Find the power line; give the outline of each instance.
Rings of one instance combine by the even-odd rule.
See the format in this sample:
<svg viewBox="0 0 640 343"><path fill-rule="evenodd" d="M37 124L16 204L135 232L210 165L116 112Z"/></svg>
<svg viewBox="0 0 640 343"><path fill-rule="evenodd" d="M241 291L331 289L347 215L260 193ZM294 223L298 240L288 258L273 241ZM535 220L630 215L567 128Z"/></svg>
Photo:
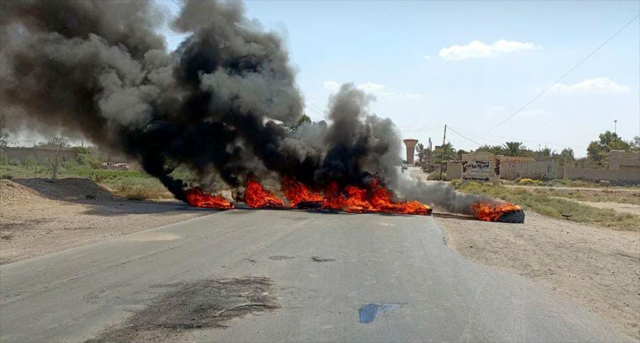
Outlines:
<svg viewBox="0 0 640 343"><path fill-rule="evenodd" d="M546 142L530 140L502 136L492 135L487 135L483 133L467 129L459 128L458 126L457 130L465 131L467 134L481 138L487 141L494 142L498 142L498 139L486 139L485 135L486 136L502 139L517 141L527 142L531 143L542 144L553 146L564 147L579 147L586 148L587 146L575 144L571 144L552 142Z"/></svg>
<svg viewBox="0 0 640 343"><path fill-rule="evenodd" d="M170 0L175 4L181 9L183 9L183 7L174 0Z"/></svg>
<svg viewBox="0 0 640 343"><path fill-rule="evenodd" d="M324 114L318 112L318 110L310 106L306 106L306 109L313 111L307 114L314 114L314 118L316 116L319 116L321 119L321 121L323 117L324 119Z"/></svg>
<svg viewBox="0 0 640 343"><path fill-rule="evenodd" d="M553 83L516 111L507 118L494 127L485 133L489 133L491 132L508 121L544 94L568 75L576 69L602 48L605 45L615 37L633 22L640 16L640 14L638 14L615 33L596 48L577 64L559 78Z"/></svg>
<svg viewBox="0 0 640 343"><path fill-rule="evenodd" d="M326 115L326 110L323 109L314 102L312 100L308 99L309 103L310 103L323 113Z"/></svg>
<svg viewBox="0 0 640 343"><path fill-rule="evenodd" d="M463 138L477 145L477 146L481 146L484 144L481 144L461 134L455 130L450 126L448 126L449 130L450 130L458 135Z"/></svg>

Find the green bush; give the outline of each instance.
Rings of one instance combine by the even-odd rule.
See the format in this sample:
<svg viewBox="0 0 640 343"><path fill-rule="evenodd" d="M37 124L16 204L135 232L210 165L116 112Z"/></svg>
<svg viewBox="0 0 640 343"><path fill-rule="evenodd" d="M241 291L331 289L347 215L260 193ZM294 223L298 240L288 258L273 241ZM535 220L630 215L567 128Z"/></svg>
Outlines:
<svg viewBox="0 0 640 343"><path fill-rule="evenodd" d="M157 179L149 177L130 177L126 178L104 178L101 183L111 190L117 195L123 196L131 200L162 199L171 198L173 197Z"/></svg>
<svg viewBox="0 0 640 343"><path fill-rule="evenodd" d="M540 181L539 180L535 180L528 178L518 178L520 179L516 180L517 184L520 185L539 185L540 183Z"/></svg>
<svg viewBox="0 0 640 343"><path fill-rule="evenodd" d="M455 179L451 181L450 184L454 189L459 189L463 182L463 180L459 179Z"/></svg>
<svg viewBox="0 0 640 343"><path fill-rule="evenodd" d="M446 174L444 171L440 177L440 172L432 172L434 173L430 173L427 177L427 180L446 180Z"/></svg>
<svg viewBox="0 0 640 343"><path fill-rule="evenodd" d="M38 164L37 160L33 155L29 155L26 159L24 165L30 167L36 166Z"/></svg>

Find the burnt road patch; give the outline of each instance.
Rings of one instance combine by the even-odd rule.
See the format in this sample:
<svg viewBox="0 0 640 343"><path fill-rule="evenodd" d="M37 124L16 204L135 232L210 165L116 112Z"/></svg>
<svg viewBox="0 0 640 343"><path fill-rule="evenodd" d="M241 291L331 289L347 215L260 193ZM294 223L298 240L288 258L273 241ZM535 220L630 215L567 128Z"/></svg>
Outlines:
<svg viewBox="0 0 640 343"><path fill-rule="evenodd" d="M233 318L243 317L248 314L268 311L280 308L273 293L273 284L270 278L262 277L251 277L249 278L217 279L209 279L180 284L179 287L157 297L151 305L135 314L121 325L104 331L95 338L85 341L85 343L139 342L164 340L169 339L186 330L209 328L226 328L225 322Z"/></svg>
<svg viewBox="0 0 640 343"><path fill-rule="evenodd" d="M286 260L295 259L295 256L281 255L273 255L268 257L268 259L272 260L277 260L275 261L282 260Z"/></svg>
<svg viewBox="0 0 640 343"><path fill-rule="evenodd" d="M312 256L311 259L314 262L321 263L328 262L332 262L336 260L332 258L325 258L317 256Z"/></svg>

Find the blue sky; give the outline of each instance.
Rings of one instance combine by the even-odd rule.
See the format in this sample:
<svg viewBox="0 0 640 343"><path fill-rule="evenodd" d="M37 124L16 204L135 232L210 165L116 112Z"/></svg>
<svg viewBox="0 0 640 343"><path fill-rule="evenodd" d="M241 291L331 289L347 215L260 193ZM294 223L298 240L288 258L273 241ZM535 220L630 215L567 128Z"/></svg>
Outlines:
<svg viewBox="0 0 640 343"><path fill-rule="evenodd" d="M444 124L449 125L448 139L456 148L473 149L479 144L501 144L508 140L523 141L528 148L548 147L559 151L565 147L572 147L578 156L584 156L589 142L606 129L613 130L614 120L618 120L617 131L625 140L640 135L640 19L635 21L569 75L503 125L495 127L566 73L640 12L640 1L552 1L490 2L382 1L245 1L248 17L258 19L267 30L278 32L283 36L298 74L298 84L305 97L307 114L315 120L322 119L329 95L343 82L352 82L377 97L371 108L372 112L392 119L401 130L404 138L416 138L425 143L430 136L437 145L441 144ZM182 38L165 28L163 32L171 48L175 48ZM174 17L180 8L170 0L156 0Z"/></svg>

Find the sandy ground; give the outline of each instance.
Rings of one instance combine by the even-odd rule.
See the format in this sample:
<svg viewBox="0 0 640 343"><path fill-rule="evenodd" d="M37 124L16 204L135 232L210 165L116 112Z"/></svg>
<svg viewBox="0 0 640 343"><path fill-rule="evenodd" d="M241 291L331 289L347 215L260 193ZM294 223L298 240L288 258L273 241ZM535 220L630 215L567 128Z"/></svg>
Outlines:
<svg viewBox="0 0 640 343"><path fill-rule="evenodd" d="M105 190L89 180L83 179L68 179L57 182L46 182L42 179L30 179L13 181L0 180L0 264L5 264L74 247L88 244L184 220L211 213L211 211L196 209L175 201L167 202L131 201L114 198Z"/></svg>
<svg viewBox="0 0 640 343"><path fill-rule="evenodd" d="M611 323L630 336L640 340L640 245L640 233L609 230L545 217L529 211L524 225L479 222L451 215L441 215L436 218L445 230L448 238L447 245L473 261L506 269L529 278L570 298Z"/></svg>

